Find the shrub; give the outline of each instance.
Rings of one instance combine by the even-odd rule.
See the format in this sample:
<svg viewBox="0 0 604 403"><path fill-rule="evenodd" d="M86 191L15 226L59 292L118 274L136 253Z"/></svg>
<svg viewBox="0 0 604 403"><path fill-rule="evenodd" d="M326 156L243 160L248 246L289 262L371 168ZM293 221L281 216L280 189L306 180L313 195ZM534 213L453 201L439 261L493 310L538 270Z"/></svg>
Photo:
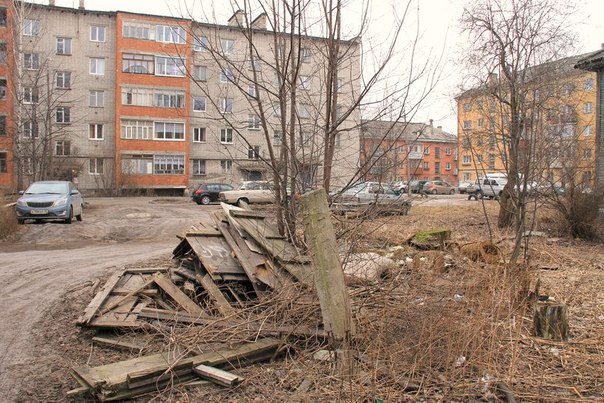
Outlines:
<svg viewBox="0 0 604 403"><path fill-rule="evenodd" d="M574 237L586 240L597 240L603 236L602 229L602 219L598 217L600 207L604 207L602 204L602 198L604 195L604 190L600 189L597 191L588 193L579 191L569 192L562 197L558 197L552 205L562 217L561 224L564 230Z"/></svg>
<svg viewBox="0 0 604 403"><path fill-rule="evenodd" d="M2 191L0 191L0 239L4 238L13 233L17 230L18 226L13 207L3 207L6 200Z"/></svg>

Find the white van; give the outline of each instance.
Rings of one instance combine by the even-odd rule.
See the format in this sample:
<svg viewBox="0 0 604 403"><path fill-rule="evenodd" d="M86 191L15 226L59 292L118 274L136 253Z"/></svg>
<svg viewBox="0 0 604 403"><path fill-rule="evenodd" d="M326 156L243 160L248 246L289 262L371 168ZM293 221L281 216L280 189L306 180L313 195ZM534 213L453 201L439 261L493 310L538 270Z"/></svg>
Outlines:
<svg viewBox="0 0 604 403"><path fill-rule="evenodd" d="M507 174L496 173L494 174L486 174L478 180L479 186L479 192L483 197L494 198L499 198L503 191L504 187L507 183Z"/></svg>

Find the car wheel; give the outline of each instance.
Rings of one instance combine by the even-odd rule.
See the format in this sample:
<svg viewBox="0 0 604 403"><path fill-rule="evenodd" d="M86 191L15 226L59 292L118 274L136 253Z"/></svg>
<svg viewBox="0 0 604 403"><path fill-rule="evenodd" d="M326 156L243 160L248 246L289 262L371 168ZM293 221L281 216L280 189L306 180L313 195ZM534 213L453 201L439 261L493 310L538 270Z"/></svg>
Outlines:
<svg viewBox="0 0 604 403"><path fill-rule="evenodd" d="M241 205L242 203L249 204L249 202L247 198L241 198L237 200L237 205Z"/></svg>
<svg viewBox="0 0 604 403"><path fill-rule="evenodd" d="M73 219L73 208L70 208L69 211L69 216L63 221L67 224L71 224Z"/></svg>
<svg viewBox="0 0 604 403"><path fill-rule="evenodd" d="M449 194L454 195L456 193L454 189L451 189L449 193Z"/></svg>
<svg viewBox="0 0 604 403"><path fill-rule="evenodd" d="M210 200L211 201L209 196L203 196L201 199L201 204L206 205L210 204Z"/></svg>
<svg viewBox="0 0 604 403"><path fill-rule="evenodd" d="M433 189L431 193L434 195L438 194L437 193L437 190L435 189Z"/></svg>
<svg viewBox="0 0 604 403"><path fill-rule="evenodd" d="M81 214L76 215L76 220L81 222L82 220L82 212L79 213Z"/></svg>

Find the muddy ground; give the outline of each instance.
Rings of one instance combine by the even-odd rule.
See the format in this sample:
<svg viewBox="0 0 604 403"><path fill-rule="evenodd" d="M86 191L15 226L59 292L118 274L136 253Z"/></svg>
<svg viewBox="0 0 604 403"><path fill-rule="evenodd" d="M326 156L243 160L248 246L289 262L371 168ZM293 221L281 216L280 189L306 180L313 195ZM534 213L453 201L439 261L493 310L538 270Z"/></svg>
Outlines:
<svg viewBox="0 0 604 403"><path fill-rule="evenodd" d="M68 374L71 367L92 362L96 365L115 361L119 355L111 350L92 346L89 331L75 327L75 321L94 295L93 283L123 266L152 267L170 264L171 251L178 243L176 236L197 222L209 220L209 213L219 206L199 206L184 198L89 198L83 222L30 224L24 225L13 238L0 243L0 324L0 402L63 401L66 391L78 386ZM557 300L570 300L574 305L573 323L578 335L596 342L603 339L604 319L602 315L604 255L602 244L580 243L550 237L539 240L539 260L558 269L541 273L548 289L556 294ZM388 239L390 243L404 242L413 231L430 227L447 226L453 230L455 241L463 243L485 237L487 221L482 215L483 207L479 202L469 201L462 195L416 199L410 216L383 221L367 238L374 240ZM588 373L590 368L604 374L604 365L596 352L588 368L574 371L581 374ZM496 203L491 201L484 204L493 219ZM446 208L455 206L455 214L449 214ZM548 230L548 222L543 222L540 229ZM159 400L171 400L171 396L162 396ZM602 377L596 375L594 382L600 382ZM592 273L584 277L588 268Z"/></svg>

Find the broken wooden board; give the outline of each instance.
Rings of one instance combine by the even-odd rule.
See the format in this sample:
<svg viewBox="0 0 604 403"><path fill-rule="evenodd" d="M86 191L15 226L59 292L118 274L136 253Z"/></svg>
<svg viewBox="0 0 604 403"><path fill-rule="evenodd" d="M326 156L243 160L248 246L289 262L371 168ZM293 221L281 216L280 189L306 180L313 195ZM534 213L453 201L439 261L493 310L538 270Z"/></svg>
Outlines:
<svg viewBox="0 0 604 403"><path fill-rule="evenodd" d="M223 348L191 357L187 357L181 352L169 352L140 357L124 361L96 367L82 366L73 368L72 375L83 386L87 386L97 399L104 401L120 400L137 396L161 388L169 382L173 384L192 380L193 368L200 365L205 365L216 367L234 368L263 360L270 359L279 349L281 342L271 338L266 338L253 343L243 344L234 348ZM173 371L177 372L178 378L164 376ZM163 377L164 381L157 382Z"/></svg>
<svg viewBox="0 0 604 403"><path fill-rule="evenodd" d="M208 294L210 299L218 311L224 316L229 316L235 313L235 311L218 287L213 281L210 275L205 270L200 263L197 263L195 268L196 274L196 278L199 284L201 284Z"/></svg>
<svg viewBox="0 0 604 403"><path fill-rule="evenodd" d="M84 314L75 322L79 325L85 325L89 323L96 314L105 300L109 295L120 279L124 272L122 271L115 271L103 287L95 296L89 304L85 309Z"/></svg>
<svg viewBox="0 0 604 403"><path fill-rule="evenodd" d="M154 282L167 294L181 307L190 314L200 316L204 315L202 308L198 304L193 301L182 291L168 279L168 278L161 274L155 274L153 277Z"/></svg>
<svg viewBox="0 0 604 403"><path fill-rule="evenodd" d="M193 368L193 371L199 376L204 379L209 380L219 385L230 387L236 386L242 382L244 378L226 371L220 369L205 365L200 365Z"/></svg>
<svg viewBox="0 0 604 403"><path fill-rule="evenodd" d="M208 272L214 277L225 275L237 275L246 278L245 272L237 260L232 255L232 250L220 232L209 236L204 234L200 235L187 235L174 250L174 258L181 258L192 253L200 260Z"/></svg>

